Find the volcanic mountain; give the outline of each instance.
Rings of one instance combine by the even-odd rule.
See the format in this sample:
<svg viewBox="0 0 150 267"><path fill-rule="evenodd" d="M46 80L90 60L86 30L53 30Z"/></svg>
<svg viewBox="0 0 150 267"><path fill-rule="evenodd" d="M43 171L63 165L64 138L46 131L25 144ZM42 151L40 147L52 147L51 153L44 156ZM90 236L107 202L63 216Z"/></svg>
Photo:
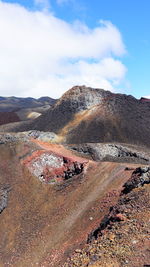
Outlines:
<svg viewBox="0 0 150 267"><path fill-rule="evenodd" d="M117 94L101 89L95 89L83 86L75 86L64 94L51 108L42 115L30 123L26 125L18 123L14 126L6 127L6 130L17 131L22 131L34 129L34 130L49 131L53 132L58 135L59 142L64 143L83 143L92 142L96 143L103 142L119 142L133 144L150 146L149 140L150 138L150 101L137 100L137 99L130 95L121 94Z"/></svg>
<svg viewBox="0 0 150 267"><path fill-rule="evenodd" d="M106 142L110 142L114 141L128 143L149 145L150 133L150 102L145 102L135 99L134 97L121 94L116 94L100 89L94 89L82 86L80 87L76 86L63 95L53 108L49 109L45 114L34 121L33 126L34 129L48 131L52 131L62 137L62 141L69 143Z"/></svg>

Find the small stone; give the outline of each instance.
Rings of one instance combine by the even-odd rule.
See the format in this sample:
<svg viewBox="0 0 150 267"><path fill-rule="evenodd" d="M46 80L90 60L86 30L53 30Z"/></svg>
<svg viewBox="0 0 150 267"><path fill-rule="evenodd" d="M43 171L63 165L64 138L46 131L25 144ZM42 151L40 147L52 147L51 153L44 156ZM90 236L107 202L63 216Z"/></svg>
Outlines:
<svg viewBox="0 0 150 267"><path fill-rule="evenodd" d="M87 266L89 264L89 260L90 259L87 258L83 259L82 264L83 266Z"/></svg>
<svg viewBox="0 0 150 267"><path fill-rule="evenodd" d="M132 244L135 244L139 241L136 240L132 240Z"/></svg>
<svg viewBox="0 0 150 267"><path fill-rule="evenodd" d="M126 221L126 217L122 214L120 213L116 215L116 218L121 221Z"/></svg>
<svg viewBox="0 0 150 267"><path fill-rule="evenodd" d="M75 252L77 253L81 253L82 252L81 249L76 249Z"/></svg>
<svg viewBox="0 0 150 267"><path fill-rule="evenodd" d="M90 250L90 254L94 254L97 250L95 247Z"/></svg>
<svg viewBox="0 0 150 267"><path fill-rule="evenodd" d="M111 233L110 233L108 237L109 240L114 241L115 238L115 234Z"/></svg>

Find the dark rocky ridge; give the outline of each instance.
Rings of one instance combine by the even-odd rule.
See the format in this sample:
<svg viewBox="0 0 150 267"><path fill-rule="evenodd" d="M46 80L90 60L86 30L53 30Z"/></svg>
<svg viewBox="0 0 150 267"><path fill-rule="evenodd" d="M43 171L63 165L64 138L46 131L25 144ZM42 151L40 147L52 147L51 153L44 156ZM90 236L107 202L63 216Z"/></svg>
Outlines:
<svg viewBox="0 0 150 267"><path fill-rule="evenodd" d="M150 184L150 167L148 167L142 168L141 167L137 168L133 173L132 176L124 185L124 191L123 189L122 193L126 194L133 190L134 188L138 188L139 187L144 186L144 184Z"/></svg>
<svg viewBox="0 0 150 267"><path fill-rule="evenodd" d="M122 144L108 143L109 144L95 143L87 143L89 144L84 144L68 145L67 147L72 150L81 153L81 155L85 157L86 156L90 157L92 160L97 161L102 161L131 162L145 164L150 164L150 152L146 151L144 151L144 148Z"/></svg>

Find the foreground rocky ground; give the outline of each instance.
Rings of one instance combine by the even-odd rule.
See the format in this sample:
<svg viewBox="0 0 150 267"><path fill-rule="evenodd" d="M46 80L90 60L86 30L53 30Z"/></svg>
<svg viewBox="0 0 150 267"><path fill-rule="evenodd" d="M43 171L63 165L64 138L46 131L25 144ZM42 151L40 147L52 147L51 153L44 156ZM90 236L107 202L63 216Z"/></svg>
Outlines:
<svg viewBox="0 0 150 267"><path fill-rule="evenodd" d="M123 186L129 179L136 168L141 164L143 165L143 159L138 165L134 161L134 156L130 163L124 158L125 162L117 162L117 155L114 156L114 162L93 161L90 155L85 155L59 144L54 144L43 141L48 138L52 139L55 137L52 133L47 134L39 132L25 132L27 133L10 134L2 134L0 140L1 144L0 163L0 229L3 229L0 233L0 266L13 266L18 267L39 266L43 267L51 266L55 267L62 266L67 259L72 254L74 250L86 246L93 248L93 243L92 238L99 227L102 220L109 212L110 207L116 205L120 196ZM89 258L85 257L85 252L76 253L77 259L67 262L72 266L75 264L91 264L91 257L93 256L92 260L100 260L96 256L99 252L89 255ZM137 205L141 205L141 209L148 215L148 206L143 206L148 203L146 190L143 194L139 194L143 199L139 198L140 204L137 199ZM103 237L106 243L102 243L103 248L101 251L105 260L105 254L112 255L110 243L112 242L107 238ZM124 217L120 217L119 227L123 227L123 221L125 224L126 219L122 221ZM148 155L143 152L146 158L145 165L149 159ZM114 247L118 243L117 239L114 236ZM112 231L117 237L117 229ZM90 240L91 244L86 245L87 240ZM134 189L131 192L137 191L141 189ZM136 212L137 217L141 214ZM128 235L132 238L129 230ZM127 222L130 222L127 215ZM102 251L107 251L103 255ZM145 229L140 226L142 231ZM125 203L124 207L128 208ZM117 227L115 223L113 227ZM99 238L95 242L99 242Z"/></svg>
<svg viewBox="0 0 150 267"><path fill-rule="evenodd" d="M112 266L117 267L127 266L132 267L150 266L150 168L138 168L133 173L130 179L125 183L117 204L110 208L110 212L102 220L99 227L89 235L88 242L83 249L76 249L75 253L70 257L64 267L83 266L88 266L95 267L102 266L108 267Z"/></svg>

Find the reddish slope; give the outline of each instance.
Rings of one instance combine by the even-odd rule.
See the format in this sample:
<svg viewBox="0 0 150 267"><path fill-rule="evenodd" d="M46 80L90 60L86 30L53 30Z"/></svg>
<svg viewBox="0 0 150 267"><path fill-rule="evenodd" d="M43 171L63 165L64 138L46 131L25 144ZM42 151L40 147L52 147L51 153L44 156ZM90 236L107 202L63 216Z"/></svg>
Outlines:
<svg viewBox="0 0 150 267"><path fill-rule="evenodd" d="M85 246L83 250L77 250L72 257L64 266L65 267L85 266L94 267L114 267L142 267L140 266L146 267L150 266L150 232L149 228L150 220L150 167L144 168L137 168L127 183L125 183L124 188L119 198L117 205L115 205L100 223L98 228L90 234L89 243Z"/></svg>
<svg viewBox="0 0 150 267"><path fill-rule="evenodd" d="M8 205L2 212L0 216L0 229L4 229L0 233L1 245L0 243L1 260L0 265L3 266L51 266L57 267L62 265L68 254L71 251L81 243L85 242L89 232L99 225L99 221L108 211L110 206L116 203L120 191L123 183L130 177L132 171L125 171L126 164L102 162L102 163L89 162L86 170L70 179L64 180L61 183L52 185L40 182L38 178L34 176L29 172L28 165L20 164L25 161L37 151L45 149L45 153L58 153L64 157L70 158L74 161L86 161L88 159L78 158L62 147L42 143L26 142L7 146L1 145L0 162L0 184L3 189L6 185L12 190L8 192ZM128 165L134 167L134 165Z"/></svg>

